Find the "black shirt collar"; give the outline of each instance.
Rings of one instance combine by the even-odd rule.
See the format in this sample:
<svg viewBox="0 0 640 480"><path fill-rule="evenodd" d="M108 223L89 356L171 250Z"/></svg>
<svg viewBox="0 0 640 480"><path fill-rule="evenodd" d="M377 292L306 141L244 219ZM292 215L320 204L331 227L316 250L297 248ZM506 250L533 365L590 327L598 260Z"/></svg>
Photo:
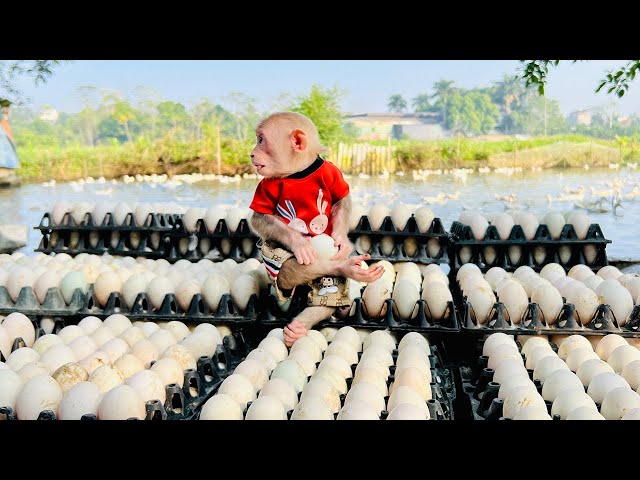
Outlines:
<svg viewBox="0 0 640 480"><path fill-rule="evenodd" d="M319 155L314 162L310 166L303 170L295 173L286 177L286 178L291 179L301 179L306 177L310 175L320 168L324 162L324 161Z"/></svg>

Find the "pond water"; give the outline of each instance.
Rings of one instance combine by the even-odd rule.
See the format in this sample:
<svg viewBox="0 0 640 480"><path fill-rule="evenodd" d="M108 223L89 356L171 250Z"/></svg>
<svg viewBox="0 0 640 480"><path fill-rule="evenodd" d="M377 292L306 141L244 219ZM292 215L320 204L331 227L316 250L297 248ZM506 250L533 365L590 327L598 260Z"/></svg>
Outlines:
<svg viewBox="0 0 640 480"><path fill-rule="evenodd" d="M601 206L606 212L589 214L592 222L600 225L605 236L614 242L607 247L608 259L640 262L639 236L640 232L640 173L630 169L608 170L563 169L536 171L511 171L483 173L465 173L461 171L431 174L362 178L356 175L348 178L354 197L367 202L383 202L391 205L396 199L412 204L428 204L447 229L464 208L489 212L510 209L525 209L538 215L551 210L565 211L576 208L575 204L586 203L606 197ZM237 181L222 182L218 180L191 182L179 180L157 183L147 181L128 183L118 180L91 183L77 182L50 184L32 184L0 191L0 223L21 223L32 227L38 225L45 212L50 210L54 203L61 200L72 202L120 201L139 202L175 202L186 207L195 206L208 207L214 204L250 204L258 178L250 178ZM37 248L41 238L39 231L30 228L27 247L21 250L27 255ZM622 208L617 208L614 215L611 200L613 186L622 193ZM585 192L582 200L566 192L581 189ZM498 197L510 197L508 202Z"/></svg>

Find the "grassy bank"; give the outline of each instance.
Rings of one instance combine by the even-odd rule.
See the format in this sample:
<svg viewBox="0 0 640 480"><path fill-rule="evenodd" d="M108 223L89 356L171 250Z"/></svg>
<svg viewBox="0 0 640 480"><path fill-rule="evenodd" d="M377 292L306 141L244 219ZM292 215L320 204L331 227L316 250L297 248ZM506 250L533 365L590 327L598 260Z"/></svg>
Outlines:
<svg viewBox="0 0 640 480"><path fill-rule="evenodd" d="M551 136L523 140L512 138L486 139L481 138L422 141L394 141L389 161L383 161L388 157L380 150L388 147L386 142L379 142L375 169L388 171L464 167L501 167L534 166L543 168L584 166L606 167L611 163L635 162L640 155L640 151L623 149L615 142L579 136ZM104 145L91 148L77 145L68 147L18 146L21 164L18 173L24 181L70 180L88 176L114 178L129 174L147 174L218 173L217 145L209 140L184 143L167 138L155 143L142 141L118 145ZM225 175L252 171L248 154L253 145L252 141L222 140L220 148L220 172ZM370 169L373 160L366 153L355 161L347 163L352 174L362 171L375 172ZM338 147L332 149L329 159L335 161ZM362 153L362 149L354 148L353 151Z"/></svg>
<svg viewBox="0 0 640 480"><path fill-rule="evenodd" d="M565 135L525 139L508 138L502 139L452 139L421 142L409 141L399 142L395 154L401 167L408 169L471 167L539 167L543 168L566 167L582 167L585 163L592 167L605 167L614 162L636 161L640 155L640 151L635 151L627 149L621 150L616 142L574 135L570 136Z"/></svg>
<svg viewBox="0 0 640 480"><path fill-rule="evenodd" d="M30 146L18 148L21 165L17 173L24 181L69 180L90 176L96 177L115 178L125 175L146 174L155 173L172 175L197 172L204 173L218 173L217 148L209 142L179 142L166 139L154 143L141 141L119 145L102 145L91 148L77 145L64 148ZM221 141L220 173L225 174L242 173L252 171L248 154L253 145L234 141Z"/></svg>

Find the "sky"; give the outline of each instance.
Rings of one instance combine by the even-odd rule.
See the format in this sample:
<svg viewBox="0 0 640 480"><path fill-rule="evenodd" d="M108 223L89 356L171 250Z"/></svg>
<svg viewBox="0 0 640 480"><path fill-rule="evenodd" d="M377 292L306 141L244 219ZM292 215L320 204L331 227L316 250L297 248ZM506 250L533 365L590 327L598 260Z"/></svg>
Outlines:
<svg viewBox="0 0 640 480"><path fill-rule="evenodd" d="M326 87L337 87L343 90L342 109L349 114L373 112L385 112L388 98L399 92L408 102L419 93L432 93L432 85L440 79L454 80L457 86L467 88L488 86L508 75L515 75L522 64L515 60L269 60L78 60L58 66L47 82L36 87L29 78L17 84L31 101L29 105L38 109L47 104L62 112L78 112L82 107L75 88L83 84L119 91L135 103L135 87L141 85L155 89L163 99L179 102L189 106L204 97L229 108L228 95L234 92L241 92L255 99L259 111L271 110L277 98L285 92L294 96L307 93L314 83ZM624 114L640 113L640 83L633 85L621 101L604 93L594 94L601 78L610 70L627 63L623 60L591 60L575 63L566 60L550 71L547 92L547 97L559 101L564 114L580 109L609 106L613 100L617 103L616 112Z"/></svg>

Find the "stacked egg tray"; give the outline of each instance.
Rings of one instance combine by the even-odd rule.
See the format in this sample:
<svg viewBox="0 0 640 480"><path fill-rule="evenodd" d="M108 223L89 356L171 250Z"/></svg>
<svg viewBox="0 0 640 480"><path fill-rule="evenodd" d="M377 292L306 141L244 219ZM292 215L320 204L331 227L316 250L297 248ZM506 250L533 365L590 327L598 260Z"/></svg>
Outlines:
<svg viewBox="0 0 640 480"><path fill-rule="evenodd" d="M435 217L429 229L422 234L419 230L415 217L411 216L402 230L396 228L390 216L386 216L379 230L372 230L368 217L364 215L360 219L355 229L350 231L348 235L352 242L356 243L360 237L367 236L371 241L371 249L370 253L372 261L385 260L396 262L406 261L427 264L438 263L448 263L449 234L445 231L441 219ZM417 250L412 257L405 251L405 241L409 238L414 238L417 242ZM394 249L387 255L383 254L382 241L383 237L392 237L394 244ZM439 244L438 252L434 255L429 254L428 242L433 239Z"/></svg>
<svg viewBox="0 0 640 480"><path fill-rule="evenodd" d="M15 302L14 303L8 292L6 287L0 285L0 315L7 315L14 312L20 312L30 317L67 317L75 315L82 309L85 301L85 293L80 289L75 290L69 304L67 305L59 289L56 287L49 288L41 305L38 301L32 287L27 286L22 288Z"/></svg>
<svg viewBox="0 0 640 480"><path fill-rule="evenodd" d="M502 410L503 400L498 397L500 384L492 381L494 370L487 367L488 357L481 355L483 342L484 341L478 340L473 349L475 353L475 359L470 367L464 365L459 368L464 396L468 400L468 404L474 420L495 420L504 419L502 416ZM542 385L540 380L533 380L533 370L527 369L529 375L540 395L542 391ZM551 415L552 402L545 401L549 415ZM558 348L554 343L550 343L553 350L557 353ZM559 420L559 416L553 416L553 420ZM520 350L521 346L518 341L518 347Z"/></svg>
<svg viewBox="0 0 640 480"><path fill-rule="evenodd" d="M233 233L229 229L225 219L220 219L214 230L209 233L205 220L199 219L196 223L195 230L191 233L185 228L181 216L177 216L175 226L169 235L171 247L169 261L174 261L182 258L196 262L202 259L221 260L229 258L241 263L250 258L261 258L259 249L257 245L258 238L251 230L247 219L242 219Z"/></svg>
<svg viewBox="0 0 640 480"><path fill-rule="evenodd" d="M156 310L152 308L145 292L139 293L129 309L119 292L111 292L103 308L96 297L92 287L90 287L85 297L81 308L77 313L78 320L90 315L103 319L115 313L122 314L133 320L166 321L178 320L204 323L242 325L256 323L258 316L258 312L262 311L265 295L259 297L254 294L250 297L247 307L243 312L237 307L230 294L224 294L221 298L217 311L212 311L199 293L193 296L188 308L185 310L181 308L174 294L170 293L165 296L160 308Z"/></svg>
<svg viewBox="0 0 640 480"><path fill-rule="evenodd" d="M36 251L48 254L63 252L73 256L82 253L101 255L107 253L113 255L142 256L154 259L163 258L169 260L172 249L170 233L174 228L179 215L171 214L149 214L143 225L138 224L135 217L132 213L128 213L122 225L117 225L112 214L108 212L101 224L94 222L91 213L87 213L79 224L75 222L70 213L65 214L59 225L53 225L51 214L45 213L39 225L33 229L40 230L43 236ZM180 258L173 258L174 262Z"/></svg>
<svg viewBox="0 0 640 480"><path fill-rule="evenodd" d="M456 398L456 393L453 372L450 368L444 368L441 357L436 345L430 345L430 350L429 359L431 366L432 380L431 385L432 395L432 399L427 401L431 420L454 420L454 410L453 405ZM390 388L394 380L395 365L398 355L398 351L396 348L392 353L394 365L390 366L390 375L387 381L387 388ZM347 387L347 393L340 395L341 407L343 406L347 395L352 385L353 377L346 379ZM389 414L386 410L381 412L380 419L385 420ZM352 372L352 376L355 375L357 364L351 365ZM287 418L290 419L293 410L287 411ZM198 419L201 408L193 418ZM358 352L358 361L362 357L362 352ZM385 399L385 404L389 401L388 395ZM302 392L298 394L298 400L300 400ZM217 391L218 386L215 391L209 397L213 396ZM251 401L247 405L247 409L251 406ZM312 378L307 377L307 382ZM337 418L337 412L333 416ZM318 367L320 362L315 365Z"/></svg>
<svg viewBox="0 0 640 480"><path fill-rule="evenodd" d="M386 314L379 318L372 318L364 313L362 298L358 296L350 307L341 307L335 315L319 323L317 327L332 326L349 326L374 330L381 329L387 329L392 331L407 332L411 331L422 332L439 332L448 333L460 331L459 312L454 303L450 301L446 310L444 319L440 321L434 321L425 300L418 300L417 314L415 318L406 320L400 319L397 314L393 299L386 299ZM285 325L289 322L306 307L306 290L299 288L295 292L287 313L281 310L273 296L269 296L267 308L259 318L259 323L277 326Z"/></svg>
<svg viewBox="0 0 640 480"><path fill-rule="evenodd" d="M218 388L226 377L230 375L236 367L247 355L247 346L240 331L235 331L232 336L224 336L222 345L217 346L216 351L212 357L202 356L197 360L197 369L188 369L184 371L184 379L182 388L177 384L170 384L165 386L166 398L164 403L158 400L150 400L145 403L146 416L144 420L192 420L198 415L201 407ZM17 420L16 413L10 406L0 406L0 419L11 420ZM56 414L50 410L45 410L40 413L38 420L56 420ZM12 352L19 348L26 346L22 338L16 338L12 347ZM62 320L55 324L53 333L57 334L66 325ZM82 415L81 420L98 420L94 414ZM44 335L44 331L34 323L36 330L36 339ZM0 360L4 363L5 359L0 351Z"/></svg>
<svg viewBox="0 0 640 480"><path fill-rule="evenodd" d="M538 272L546 265L550 263L558 263L567 270L578 264L585 264L595 271L609 264L606 253L606 246L613 241L605 238L599 224L591 224L584 240L579 239L573 226L569 224L564 225L559 239L553 239L546 225L539 225L533 240L527 240L521 225L514 225L507 240L501 239L495 226L489 225L482 240L476 240L470 227L454 220L450 233L449 254L451 271L455 272L465 263L474 263L484 272L493 267L500 267L507 271L513 271L521 266L529 266ZM588 245L593 245L596 250L595 258L589 264L583 249ZM509 253L511 247L519 247L520 253L518 262L512 262ZM471 248L471 259L467 262L462 262L460 256L463 248ZM560 253L560 247L570 247L570 257L563 263ZM486 247L491 247L495 254L495 259L490 263L487 259ZM544 258L541 262L536 260L536 250L544 249Z"/></svg>
<svg viewBox="0 0 640 480"><path fill-rule="evenodd" d="M530 302L520 323L516 324L507 319L505 305L501 302L496 302L492 308L486 321L482 324L478 324L472 315L472 308L459 291L455 296L459 301L462 321L461 326L462 330L469 333L482 335L498 332L521 335L558 334L605 335L611 333L616 333L625 337L635 337L640 336L640 305L635 305L630 317L621 328L608 304L600 304L590 320L585 326L578 320L574 305L569 303L564 303L557 319L550 323L546 321L536 303Z"/></svg>

